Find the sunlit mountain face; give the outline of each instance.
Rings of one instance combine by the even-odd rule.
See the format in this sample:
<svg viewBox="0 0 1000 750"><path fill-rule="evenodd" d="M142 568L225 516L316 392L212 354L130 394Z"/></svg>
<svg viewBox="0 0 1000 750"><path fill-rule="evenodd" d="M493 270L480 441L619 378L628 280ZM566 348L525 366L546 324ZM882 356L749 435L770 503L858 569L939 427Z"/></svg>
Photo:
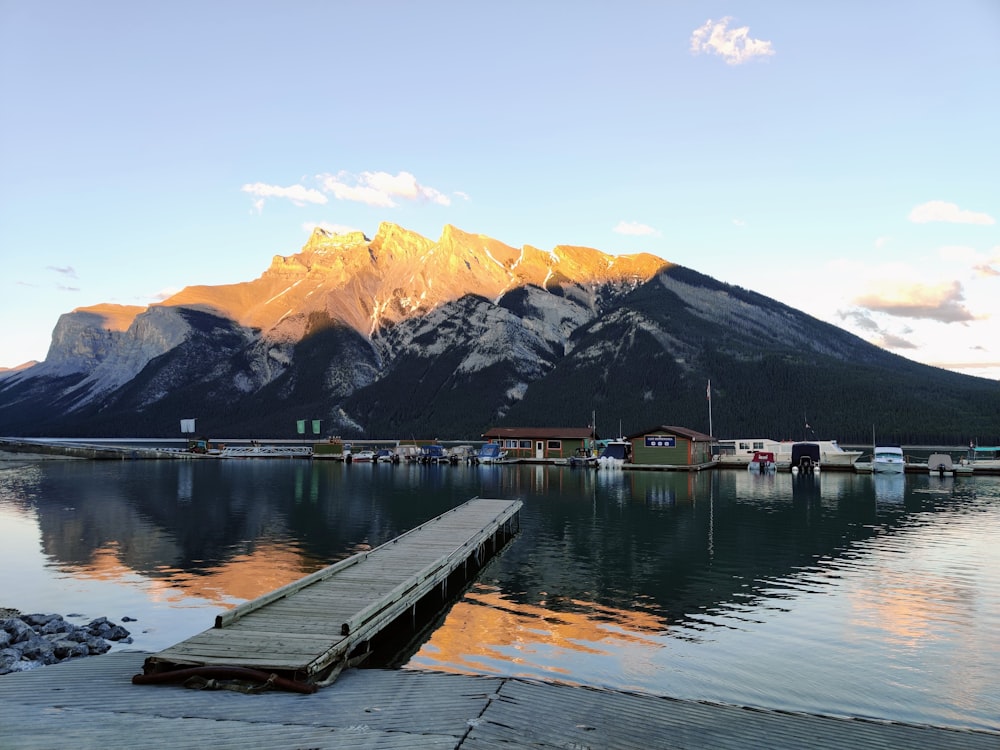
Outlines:
<svg viewBox="0 0 1000 750"><path fill-rule="evenodd" d="M144 307L99 304L60 316L45 363L0 373L0 433L21 435L176 436L180 419L195 417L201 434L230 437L294 437L297 420L320 420L323 436L478 438L490 425L585 426L604 419L605 433L639 431L653 424L676 424L724 436L759 435L782 439L835 439L868 443L874 424L883 440L967 444L969 434L1000 441L989 415L1000 412L1000 394L994 382L963 376L903 359L774 300L646 254L615 256L588 247L519 248L447 225L437 241L385 222L372 240L359 232L339 235L316 229L299 254L275 257L260 278L238 284L189 287L161 303ZM706 400L706 382L712 381L712 403Z"/></svg>

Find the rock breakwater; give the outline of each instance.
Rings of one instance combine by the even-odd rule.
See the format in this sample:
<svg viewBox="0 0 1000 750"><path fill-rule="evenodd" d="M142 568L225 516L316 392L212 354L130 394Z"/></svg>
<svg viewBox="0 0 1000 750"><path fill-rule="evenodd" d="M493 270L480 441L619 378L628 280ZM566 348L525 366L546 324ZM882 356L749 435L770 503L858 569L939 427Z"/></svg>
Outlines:
<svg viewBox="0 0 1000 750"><path fill-rule="evenodd" d="M78 657L105 653L112 648L112 642L132 643L130 632L122 626L104 617L97 618L84 625L76 625L57 614L21 614L5 610L0 612L0 675L33 669Z"/></svg>

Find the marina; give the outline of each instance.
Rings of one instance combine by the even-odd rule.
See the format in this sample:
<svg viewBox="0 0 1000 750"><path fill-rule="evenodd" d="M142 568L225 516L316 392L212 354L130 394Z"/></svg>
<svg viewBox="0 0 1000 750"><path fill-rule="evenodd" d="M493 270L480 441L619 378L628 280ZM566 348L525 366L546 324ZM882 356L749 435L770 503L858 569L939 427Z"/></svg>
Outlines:
<svg viewBox="0 0 1000 750"><path fill-rule="evenodd" d="M856 447L843 448L835 441L776 441L767 439L719 440L713 446L713 454L685 462L635 461L632 447L640 442L623 438L604 442L609 444L601 454L574 454L567 457L512 457L497 443L482 443L476 446L461 442L451 446L429 441L405 443L397 440L367 440L354 450L351 443L331 441L304 445L301 441L270 442L252 441L221 442L213 449L195 450L159 445L145 445L140 441L109 442L78 440L55 441L26 438L0 438L0 450L57 457L99 460L220 459L265 459L284 458L335 461L345 463L415 463L448 465L469 464L527 464L648 471L699 472L709 469L746 469L753 461L754 453L773 452L775 470L783 472L798 470L802 455L808 456L808 470L841 471L873 473L873 452L866 453ZM945 460L952 464L951 473L958 475L1000 475L1000 446L969 449L939 446L929 453L918 446L910 449L926 455L903 454L902 470L905 474L930 472L929 455L937 456L936 468Z"/></svg>
<svg viewBox="0 0 1000 750"><path fill-rule="evenodd" d="M1000 552L992 540L1000 520L1000 480L991 476L873 475L831 471L802 475L727 470L690 472L580 470L551 464L397 465L263 459L251 461L146 461L10 460L0 465L0 558L6 603L26 613L60 611L70 620L128 616L134 644L112 648L144 652L129 681L149 659L203 633L217 618L353 556L376 549L477 496L520 501L518 534L466 584L448 584L454 598L420 638L384 665L392 672L425 672L566 684L592 691L747 707L767 711L997 732L999 657L992 645L1000 626ZM157 704L178 687L128 685ZM378 648L361 666L378 668ZM321 693L339 689L350 668ZM328 629L340 633L345 619L338 615Z"/></svg>

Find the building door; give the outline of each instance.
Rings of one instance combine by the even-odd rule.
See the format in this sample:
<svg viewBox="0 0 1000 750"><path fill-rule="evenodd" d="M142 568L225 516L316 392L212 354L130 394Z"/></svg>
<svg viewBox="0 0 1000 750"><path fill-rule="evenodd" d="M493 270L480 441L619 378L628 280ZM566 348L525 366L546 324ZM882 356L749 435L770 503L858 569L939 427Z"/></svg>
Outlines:
<svg viewBox="0 0 1000 750"><path fill-rule="evenodd" d="M538 459L544 459L544 441L538 440L535 444L535 457Z"/></svg>

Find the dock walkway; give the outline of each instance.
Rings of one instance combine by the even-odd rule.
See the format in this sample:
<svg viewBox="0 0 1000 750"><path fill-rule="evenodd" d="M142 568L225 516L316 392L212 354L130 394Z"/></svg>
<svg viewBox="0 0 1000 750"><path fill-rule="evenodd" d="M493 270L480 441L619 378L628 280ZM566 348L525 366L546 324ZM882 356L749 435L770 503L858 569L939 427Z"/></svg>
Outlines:
<svg viewBox="0 0 1000 750"><path fill-rule="evenodd" d="M0 745L4 750L103 749L111 747L232 750L347 750L496 750L500 748L650 750L745 750L752 747L773 750L838 750L879 749L992 750L1000 749L1000 733L776 711L495 676L475 676L402 670L350 669L332 686L308 695L274 691L251 696L230 691L193 690L174 685L151 688L134 686L129 679L141 665L144 653L121 651L0 677Z"/></svg>
<svg viewBox="0 0 1000 750"><path fill-rule="evenodd" d="M366 648L370 640L429 595L447 587L453 573L464 584L470 567L475 571L516 532L521 501L474 498L374 549L347 558L252 601L240 605L216 618L216 626L149 657L136 681L157 681L154 676L180 669L225 667L257 670L302 683L331 682L357 651Z"/></svg>

